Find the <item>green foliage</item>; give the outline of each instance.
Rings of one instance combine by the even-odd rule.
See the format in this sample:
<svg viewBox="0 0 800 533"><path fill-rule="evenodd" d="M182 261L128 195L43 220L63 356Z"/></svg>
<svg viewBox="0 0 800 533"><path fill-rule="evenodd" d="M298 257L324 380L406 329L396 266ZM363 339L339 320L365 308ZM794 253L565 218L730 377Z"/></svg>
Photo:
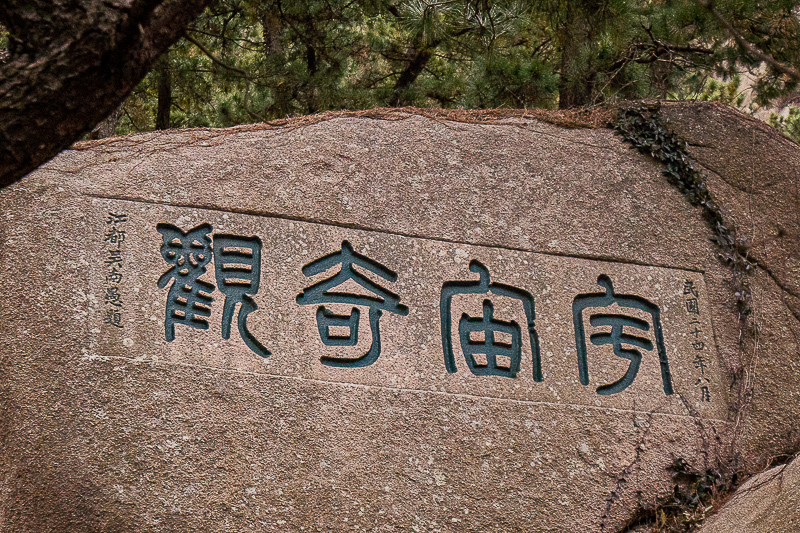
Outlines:
<svg viewBox="0 0 800 533"><path fill-rule="evenodd" d="M745 53L712 15L694 0L499 0L292 0L220 0L187 30L188 37L171 48L166 69L149 75L124 105L120 133L154 129L160 89L169 83L171 127L226 126L331 110L403 105L479 108L582 106L613 99L664 98L703 98L741 105L738 71L749 68L755 76L755 94L759 103L794 90L795 82ZM800 0L757 1L717 0L715 6L747 40L785 64L800 65L800 24L795 13Z"/></svg>
<svg viewBox="0 0 800 533"><path fill-rule="evenodd" d="M476 60L473 66L473 71L469 73L466 90L458 102L466 108L510 107L514 108L537 107L554 107L558 82L558 77L546 63L527 59L519 52L505 55L493 55Z"/></svg>
<svg viewBox="0 0 800 533"><path fill-rule="evenodd" d="M770 125L771 125L796 142L800 144L800 107L789 106L787 115L785 116L772 113L769 120Z"/></svg>
<svg viewBox="0 0 800 533"><path fill-rule="evenodd" d="M732 106L741 107L745 99L745 94L740 90L741 78L737 73L728 83L718 81L715 79L708 79L703 90L700 95L700 99L706 101L717 101Z"/></svg>

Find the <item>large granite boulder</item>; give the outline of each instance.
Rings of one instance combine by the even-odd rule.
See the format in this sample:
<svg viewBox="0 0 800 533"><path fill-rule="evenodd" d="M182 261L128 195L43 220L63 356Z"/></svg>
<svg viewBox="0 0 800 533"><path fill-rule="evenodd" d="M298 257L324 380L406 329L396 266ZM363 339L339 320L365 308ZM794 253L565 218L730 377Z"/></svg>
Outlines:
<svg viewBox="0 0 800 533"><path fill-rule="evenodd" d="M689 142L726 214L751 240L759 266L749 278L754 314L743 318L737 307L737 274L723 261L702 213L667 182L658 163L633 150L608 128L564 128L522 112L503 116L400 111L360 117L336 116L269 127L151 133L78 145L0 194L0 341L0 522L2 531L620 531L674 488L670 468L678 459L697 468L753 472L798 446L800 238L797 145L721 106L671 105L661 112Z"/></svg>

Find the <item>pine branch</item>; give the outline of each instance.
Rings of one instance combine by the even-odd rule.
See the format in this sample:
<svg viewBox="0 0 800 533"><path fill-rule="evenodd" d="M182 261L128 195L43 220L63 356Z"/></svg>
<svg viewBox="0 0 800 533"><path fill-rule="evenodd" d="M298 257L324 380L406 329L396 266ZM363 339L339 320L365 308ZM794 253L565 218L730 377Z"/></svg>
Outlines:
<svg viewBox="0 0 800 533"><path fill-rule="evenodd" d="M782 63L769 54L761 50L747 40L720 12L716 10L711 0L698 0L699 4L707 10L728 32L732 36L739 46L743 48L747 53L772 67L776 70L788 76L796 81L800 82L800 72L793 66Z"/></svg>
<svg viewBox="0 0 800 533"><path fill-rule="evenodd" d="M217 58L200 43L188 34L188 33L184 35L185 39L196 46L199 50L216 64L230 71L235 72L245 78L249 75L244 71L235 67L228 65Z"/></svg>

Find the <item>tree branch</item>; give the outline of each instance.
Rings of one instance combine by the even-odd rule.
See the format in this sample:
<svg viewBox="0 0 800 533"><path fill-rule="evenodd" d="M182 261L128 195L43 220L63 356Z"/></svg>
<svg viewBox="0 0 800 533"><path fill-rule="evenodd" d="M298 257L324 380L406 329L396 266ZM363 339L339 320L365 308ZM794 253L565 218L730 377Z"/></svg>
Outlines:
<svg viewBox="0 0 800 533"><path fill-rule="evenodd" d="M185 39L197 47L199 50L216 64L230 71L235 72L243 77L247 78L248 74L244 71L235 67L228 65L215 57L211 52L206 49L203 45L193 38L187 33L184 36Z"/></svg>
<svg viewBox="0 0 800 533"><path fill-rule="evenodd" d="M698 0L699 4L707 10L728 32L732 36L739 46L746 50L748 54L771 66L776 70L788 76L796 81L800 82L800 71L791 65L787 65L778 61L771 55L761 50L744 38L744 37L720 12L715 9L712 0Z"/></svg>
<svg viewBox="0 0 800 533"><path fill-rule="evenodd" d="M0 23L9 30L9 58L0 67L0 188L11 184L50 159L84 135L116 109L149 71L158 57L183 34L185 29L211 0L130 0L121 4L99 0L75 0L68 2L53 2L49 0L26 0L22 2L5 2L0 12Z"/></svg>

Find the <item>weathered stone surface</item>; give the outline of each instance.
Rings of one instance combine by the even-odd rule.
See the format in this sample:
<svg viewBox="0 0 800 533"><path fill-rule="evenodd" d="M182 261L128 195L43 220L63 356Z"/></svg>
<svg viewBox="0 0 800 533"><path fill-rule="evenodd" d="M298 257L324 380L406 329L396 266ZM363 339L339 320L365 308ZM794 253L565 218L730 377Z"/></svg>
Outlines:
<svg viewBox="0 0 800 533"><path fill-rule="evenodd" d="M746 328L742 330L743 343L720 343L723 360L727 360L735 400L731 408L737 411L734 441L739 467L751 472L763 471L776 456L795 454L800 448L800 429L796 422L800 416L800 281L800 160L798 145L757 120L740 114L721 104L686 103L665 105L662 112L670 119L669 125L689 143L691 152L708 172L709 186L723 208L726 217L751 244L751 256L758 264L756 275L750 278L753 290L753 322L760 330L754 343ZM732 321L715 320L715 328L729 328Z"/></svg>
<svg viewBox="0 0 800 533"><path fill-rule="evenodd" d="M785 399L797 393L797 322L780 300L770 301L775 282L764 272L753 277L761 335L756 375L744 350L729 271L719 260L702 217L663 178L659 167L626 146L608 130L568 130L523 117L479 125L400 114L395 121L343 117L299 128L170 132L117 139L69 151L0 195L0 278L2 341L0 522L4 531L227 530L618 531L642 505L672 491L668 466L678 457L701 468L731 466L742 451L761 457L790 446L791 415L746 416L750 434L739 434L749 404L766 414L769 401L739 397L736 379L779 388ZM272 354L264 359L243 341L235 308L229 340L222 337L224 292L214 270L225 261L215 253L200 279L215 286L207 331L176 323L174 340L168 341L164 323L171 280L169 258L160 253L169 227L187 230L209 223L209 243L223 244L227 235L261 239L260 287L249 292L258 308L247 316L247 329ZM368 307L362 307L356 346L325 346L315 317L320 303L296 298L337 270L305 274L302 267L347 245L396 274L366 276L396 294L407 311L385 309L379 319L381 355L369 366L344 368L323 364L320 356L357 358L372 347ZM493 303L496 320L519 325L522 357L517 377L473 375L457 334L463 312L474 319L485 313L484 299ZM624 329L643 336L641 368L630 386L612 395L597 394L597 388L621 378L630 363L589 338L606 326L592 326L590 316L619 312L648 323L647 329ZM477 279L482 263L495 283L522 289L515 299L477 289L453 297L454 373L448 373L441 329L442 289ZM609 276L617 295L635 295L640 308L588 308L578 321L586 328L588 385L581 384L573 306L578 295L602 294L598 277ZM525 292L533 298L541 368L539 382L524 308ZM664 342L658 336L645 301L658 307ZM351 303L328 306L340 317L351 313ZM671 394L667 394L663 361L669 362ZM114 243L111 228L126 232L124 242ZM361 294L351 279L348 294Z"/></svg>
<svg viewBox="0 0 800 533"><path fill-rule="evenodd" d="M775 467L753 477L743 484L721 510L700 529L700 533L792 533L800 531L800 462L796 459L791 463Z"/></svg>

